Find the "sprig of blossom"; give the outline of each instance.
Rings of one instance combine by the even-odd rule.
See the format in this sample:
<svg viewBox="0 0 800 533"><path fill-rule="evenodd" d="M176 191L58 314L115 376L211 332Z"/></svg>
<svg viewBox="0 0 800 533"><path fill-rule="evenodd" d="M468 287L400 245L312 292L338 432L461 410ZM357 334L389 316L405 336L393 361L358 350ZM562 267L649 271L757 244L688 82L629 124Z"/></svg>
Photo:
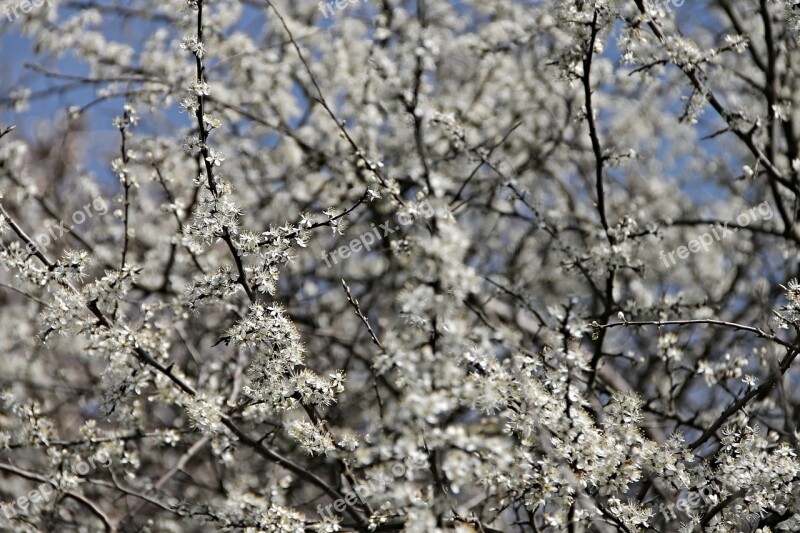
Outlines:
<svg viewBox="0 0 800 533"><path fill-rule="evenodd" d="M190 397L185 400L185 410L191 424L197 430L206 435L213 436L223 431L224 427L221 420L222 416L222 410L217 400L210 398L207 394L203 393L194 397Z"/></svg>
<svg viewBox="0 0 800 533"><path fill-rule="evenodd" d="M296 420L288 424L288 434L310 455L323 455L327 456L333 453L336 449L331 435L326 431L324 427L315 425L306 421Z"/></svg>
<svg viewBox="0 0 800 533"><path fill-rule="evenodd" d="M183 50L188 50L194 54L198 58L202 58L204 54L204 44L198 40L197 35L188 35L183 37L180 46Z"/></svg>

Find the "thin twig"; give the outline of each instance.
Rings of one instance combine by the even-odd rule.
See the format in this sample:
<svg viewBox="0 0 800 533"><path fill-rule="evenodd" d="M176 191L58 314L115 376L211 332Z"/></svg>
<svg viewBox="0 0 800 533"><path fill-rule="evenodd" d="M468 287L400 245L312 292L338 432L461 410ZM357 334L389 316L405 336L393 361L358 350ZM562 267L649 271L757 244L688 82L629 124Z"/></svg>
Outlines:
<svg viewBox="0 0 800 533"><path fill-rule="evenodd" d="M380 341L377 337L367 318L364 315L361 310L358 302L352 295L349 287L346 283L344 279L342 279L342 284L347 295L348 302L353 306L356 314L366 326L375 345L382 350L383 347Z"/></svg>
<svg viewBox="0 0 800 533"><path fill-rule="evenodd" d="M346 283L344 279L342 279L342 283L347 296L348 301L354 309L356 314L365 325L369 333L374 344L383 352L383 347L381 343L368 320L361 310L358 302L352 295L349 287ZM374 370L370 367L373 378L373 386L378 404L380 419L384 420L384 411L383 404Z"/></svg>
<svg viewBox="0 0 800 533"><path fill-rule="evenodd" d="M11 125L3 130L0 130L0 138L4 137L6 135L15 129L16 127L15 125Z"/></svg>

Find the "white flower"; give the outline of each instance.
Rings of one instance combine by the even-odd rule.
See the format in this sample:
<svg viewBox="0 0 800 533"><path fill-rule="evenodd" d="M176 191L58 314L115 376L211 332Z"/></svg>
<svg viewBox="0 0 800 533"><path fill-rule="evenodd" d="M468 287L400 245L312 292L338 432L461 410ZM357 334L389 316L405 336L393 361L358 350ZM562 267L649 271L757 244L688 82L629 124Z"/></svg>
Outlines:
<svg viewBox="0 0 800 533"><path fill-rule="evenodd" d="M304 228L310 228L313 224L313 220L311 216L311 215L306 212L304 212L300 214L300 221L299 225Z"/></svg>
<svg viewBox="0 0 800 533"><path fill-rule="evenodd" d="M204 54L204 47L203 43L198 42L196 34L189 36L184 36L180 45L182 49L188 50L192 52L197 58L202 58Z"/></svg>
<svg viewBox="0 0 800 533"><path fill-rule="evenodd" d="M210 93L209 85L205 81L197 80L192 83L190 90L191 89L196 95L200 96L205 95L209 95Z"/></svg>
<svg viewBox="0 0 800 533"><path fill-rule="evenodd" d="M225 160L221 151L217 150L213 148L209 148L208 153L209 154L205 159L215 166L220 166L221 162Z"/></svg>
<svg viewBox="0 0 800 533"><path fill-rule="evenodd" d="M206 126L210 129L218 128L221 127L221 121L213 116L206 113L203 116L203 121Z"/></svg>

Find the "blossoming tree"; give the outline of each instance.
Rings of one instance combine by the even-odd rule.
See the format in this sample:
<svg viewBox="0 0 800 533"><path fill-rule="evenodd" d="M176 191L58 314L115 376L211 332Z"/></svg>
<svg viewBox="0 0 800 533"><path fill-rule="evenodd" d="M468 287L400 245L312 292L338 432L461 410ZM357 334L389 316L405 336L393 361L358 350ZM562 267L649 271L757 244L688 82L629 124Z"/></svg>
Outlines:
<svg viewBox="0 0 800 533"><path fill-rule="evenodd" d="M4 531L419 531L800 531L800 399L796 358L800 343L800 130L800 5L784 0L713 0L691 3L642 0L482 1L140 0L110 3L51 0L6 5L1 26L2 59L21 68L0 81L0 238L0 528Z"/></svg>

